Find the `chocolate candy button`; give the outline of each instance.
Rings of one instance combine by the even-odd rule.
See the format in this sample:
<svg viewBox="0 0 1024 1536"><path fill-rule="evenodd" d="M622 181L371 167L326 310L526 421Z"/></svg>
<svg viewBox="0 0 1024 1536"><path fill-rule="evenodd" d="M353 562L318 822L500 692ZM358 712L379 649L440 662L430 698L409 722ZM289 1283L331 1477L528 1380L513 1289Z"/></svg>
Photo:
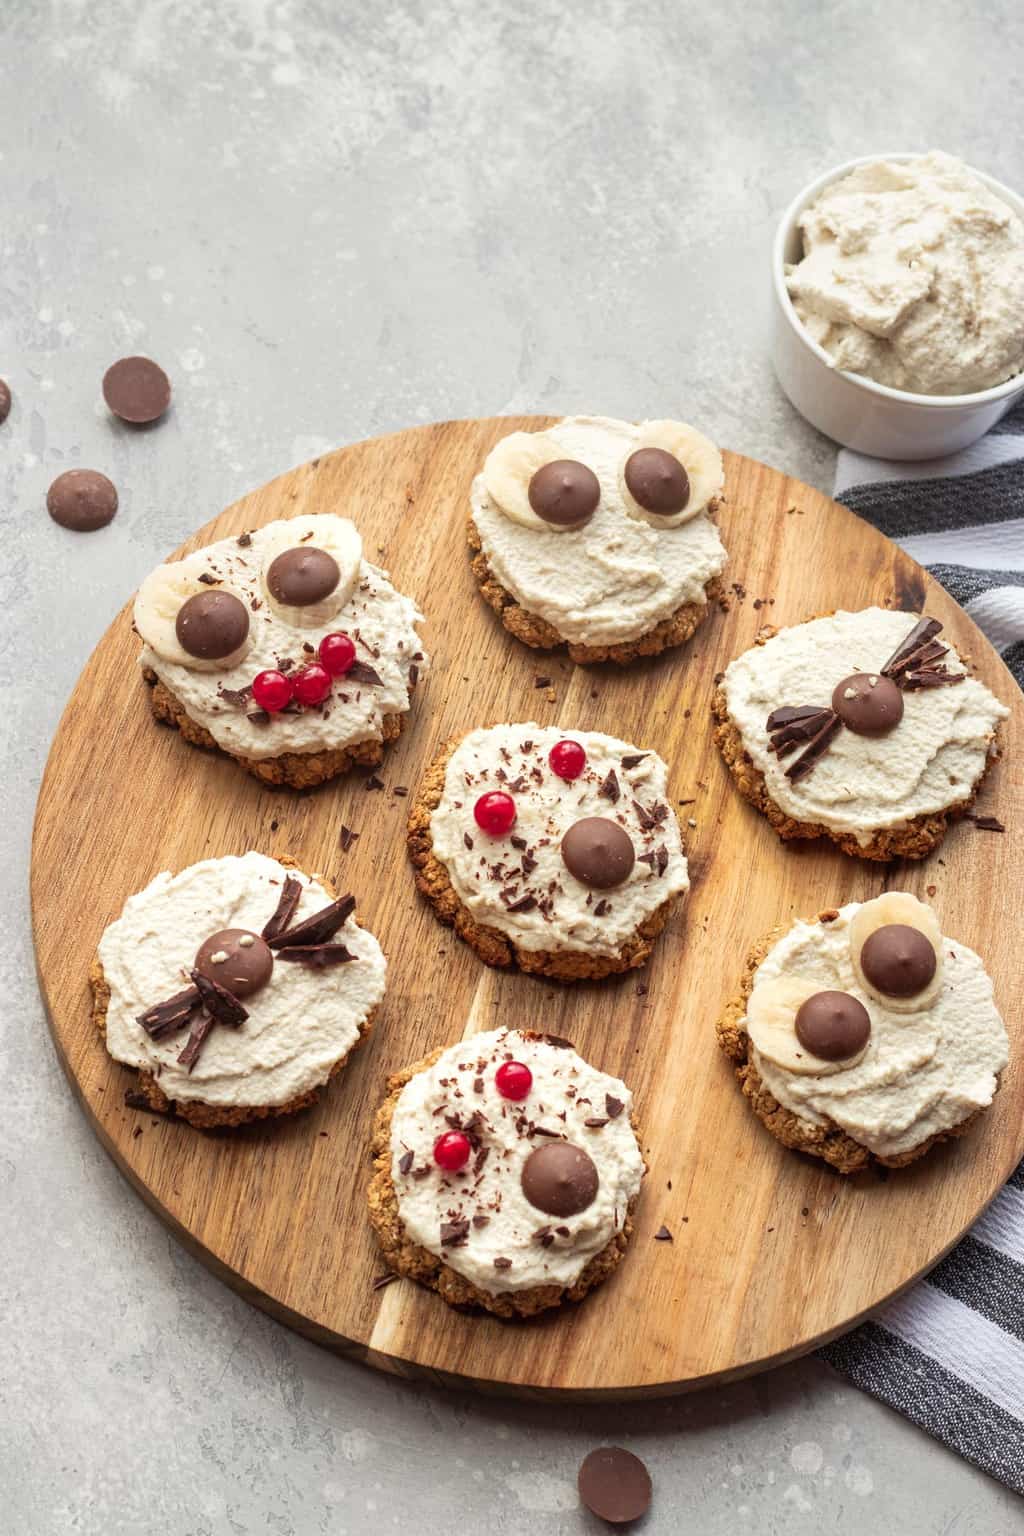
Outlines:
<svg viewBox="0 0 1024 1536"><path fill-rule="evenodd" d="M667 516L674 515L685 508L690 496L690 486L687 473L680 461L667 451L656 447L638 449L628 458L624 467L624 479L628 490L638 504L651 513Z"/></svg>
<svg viewBox="0 0 1024 1536"><path fill-rule="evenodd" d="M901 721L904 711L903 693L891 679L880 674L856 673L845 678L835 687L832 697L832 707L847 727L856 733L874 736L888 733Z"/></svg>
<svg viewBox="0 0 1024 1536"><path fill-rule="evenodd" d="M167 374L154 361L142 356L133 356L121 359L109 367L103 378L102 389L105 401L110 411L124 421L136 425L148 424L162 417L170 402L171 388Z"/></svg>
<svg viewBox="0 0 1024 1536"><path fill-rule="evenodd" d="M247 997L264 986L269 981L273 968L273 954L264 940L253 932L241 929L226 929L211 935L200 947L195 958L195 969L239 998Z"/></svg>
<svg viewBox="0 0 1024 1536"><path fill-rule="evenodd" d="M621 1447L603 1447L590 1453L581 1464L578 1476L578 1488L581 1501L600 1519L612 1524L621 1524L638 1519L649 1507L652 1493L651 1478L645 1465L638 1457Z"/></svg>
<svg viewBox="0 0 1024 1536"><path fill-rule="evenodd" d="M876 929L863 944L860 957L860 965L866 979L878 992L901 998L913 997L927 987L935 975L937 963L935 951L930 941L920 930L906 924L889 924Z"/></svg>
<svg viewBox="0 0 1024 1536"><path fill-rule="evenodd" d="M118 499L116 488L107 477L96 471L78 469L65 472L52 483L47 494L47 510L55 522L71 531L93 531L110 523L117 511Z"/></svg>
<svg viewBox="0 0 1024 1536"><path fill-rule="evenodd" d="M600 1180L594 1162L584 1150L561 1141L549 1141L532 1151L523 1167L521 1183L524 1194L529 1203L546 1214L563 1217L579 1214L594 1201Z"/></svg>
<svg viewBox="0 0 1024 1536"><path fill-rule="evenodd" d="M216 660L229 655L243 644L249 632L249 612L238 597L227 591L214 589L194 595L181 606L176 619L176 635L179 643L188 654L204 660Z"/></svg>
<svg viewBox="0 0 1024 1536"><path fill-rule="evenodd" d="M861 1002L850 994L842 991L827 990L811 995L798 1009L795 1020L795 1031L802 1046L811 1054L825 1061L840 1061L857 1054L867 1043L871 1030L870 1016Z"/></svg>
<svg viewBox="0 0 1024 1536"><path fill-rule="evenodd" d="M618 823L602 817L585 817L573 824L564 835L561 845L562 858L571 874L583 883L597 889L607 889L620 884L627 879L635 863L635 851L630 837Z"/></svg>
<svg viewBox="0 0 1024 1536"><path fill-rule="evenodd" d="M532 508L538 517L555 526L565 528L577 528L586 523L593 515L600 500L600 486L596 476L586 465L574 460L558 460L546 464L533 475L529 483L528 496Z"/></svg>
<svg viewBox="0 0 1024 1536"><path fill-rule="evenodd" d="M321 601L330 595L338 585L341 575L337 562L328 552L313 546L297 546L284 551L273 560L267 572L267 586L274 599L288 606L305 607Z"/></svg>

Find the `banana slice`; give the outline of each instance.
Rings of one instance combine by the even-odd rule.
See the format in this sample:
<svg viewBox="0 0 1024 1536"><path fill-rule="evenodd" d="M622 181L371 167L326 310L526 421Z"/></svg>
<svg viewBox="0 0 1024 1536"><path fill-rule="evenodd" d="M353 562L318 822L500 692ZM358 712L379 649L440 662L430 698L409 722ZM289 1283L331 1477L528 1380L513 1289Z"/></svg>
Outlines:
<svg viewBox="0 0 1024 1536"><path fill-rule="evenodd" d="M796 1033L795 1020L800 1007L811 997L828 990L821 982L794 976L781 976L755 985L747 1003L746 1020L747 1031L754 1048L769 1062L794 1074L822 1076L849 1069L862 1060L867 1048L867 1043L855 1054L841 1060L828 1060L812 1055L801 1043Z"/></svg>
<svg viewBox="0 0 1024 1536"><path fill-rule="evenodd" d="M226 672L241 663L251 646L248 609L237 593L224 583L212 587L198 580L198 572L182 561L159 566L146 577L137 594L134 605L134 624L145 643L164 661L197 671ZM179 615L194 598L213 611L205 615L187 614L193 621L182 631L179 627ZM193 634L192 645L209 653L205 657L185 648L181 641L181 633Z"/></svg>
<svg viewBox="0 0 1024 1536"><path fill-rule="evenodd" d="M724 471L721 453L711 440L691 426L674 420L653 420L639 424L635 443L619 469L619 489L628 514L661 529L679 526L697 516L721 493L724 483ZM664 460L660 468L652 457L645 462L634 457L646 449L658 450L683 467L688 485L688 494L677 479L671 477L671 464ZM667 510L655 510L659 504Z"/></svg>
<svg viewBox="0 0 1024 1536"><path fill-rule="evenodd" d="M263 587L268 604L277 618L292 627L314 629L328 624L347 603L358 582L362 559L362 539L352 521L333 514L308 514L268 525L261 537Z"/></svg>
<svg viewBox="0 0 1024 1536"><path fill-rule="evenodd" d="M545 432L514 432L498 442L485 460L482 472L485 487L489 496L511 520L533 529L551 532L566 532L582 525L544 520L534 511L529 498L529 488L534 475L546 465L565 460L565 451Z"/></svg>
<svg viewBox="0 0 1024 1536"><path fill-rule="evenodd" d="M888 1011L903 1013L917 1012L931 1005L940 991L942 982L942 933L933 910L909 893L889 892L861 905L851 921L849 935L853 968L859 982L870 995L879 999ZM920 983L912 993L905 990L916 983Z"/></svg>

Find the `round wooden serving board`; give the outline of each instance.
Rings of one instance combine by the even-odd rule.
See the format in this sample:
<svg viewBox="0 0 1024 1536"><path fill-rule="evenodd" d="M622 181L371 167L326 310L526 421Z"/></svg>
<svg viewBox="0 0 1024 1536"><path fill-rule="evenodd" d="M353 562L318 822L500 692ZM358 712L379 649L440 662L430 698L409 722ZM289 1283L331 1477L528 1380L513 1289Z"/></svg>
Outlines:
<svg viewBox="0 0 1024 1536"><path fill-rule="evenodd" d="M1024 1041L1017 1007L1024 702L996 654L957 605L896 547L830 499L758 463L729 454L722 533L730 554L728 613L716 608L689 646L627 669L573 667L561 654L530 651L511 638L478 596L465 549L469 483L491 445L508 431L547 424L536 417L441 423L352 446L291 471L222 512L178 553L296 512L344 512L358 523L366 550L425 611L424 644L434 658L401 739L384 760L385 791L369 792L360 773L304 794L266 789L222 756L195 750L151 719L126 607L91 656L65 712L48 761L35 825L32 890L38 968L60 1058L102 1142L145 1200L194 1252L252 1301L321 1342L380 1367L497 1388L627 1396L690 1388L782 1362L842 1331L926 1271L974 1220L1024 1151ZM633 1086L650 1166L627 1261L589 1300L525 1324L457 1313L406 1280L374 1291L382 1267L365 1210L369 1133L386 1075L437 1047L500 1024L537 1028L574 1039L583 1055ZM157 872L249 848L286 855L357 893L360 919L378 935L390 961L388 993L372 1035L312 1111L238 1132L205 1133L124 1106L135 1076L109 1060L91 1023L87 972L103 929ZM893 887L931 895L945 930L984 954L1017 1052L993 1108L969 1135L896 1175L848 1180L780 1147L753 1118L714 1039L714 1020L737 984L747 947L776 924ZM416 895L404 843L407 797L443 742L483 723L530 721L609 730L665 756L689 856L692 891L642 972L570 988L486 969ZM852 861L824 843L785 846L738 795L711 741L712 679L767 623L792 624L828 609L874 603L931 612L1013 713L979 809L997 814L1009 829L1002 837L961 822L926 863L885 867ZM338 847L342 822L361 834L348 854ZM675 1240L652 1240L664 1223Z"/></svg>

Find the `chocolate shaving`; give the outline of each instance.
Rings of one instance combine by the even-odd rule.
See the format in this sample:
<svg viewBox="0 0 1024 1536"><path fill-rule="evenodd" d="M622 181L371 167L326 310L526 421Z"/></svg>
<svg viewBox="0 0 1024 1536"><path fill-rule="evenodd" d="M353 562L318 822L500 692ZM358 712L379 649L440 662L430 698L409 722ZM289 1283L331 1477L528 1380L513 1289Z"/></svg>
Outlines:
<svg viewBox="0 0 1024 1536"><path fill-rule="evenodd" d="M473 1228L480 1229L489 1224L490 1218L486 1213L476 1213L472 1219Z"/></svg>
<svg viewBox="0 0 1024 1536"><path fill-rule="evenodd" d="M302 964L312 969L323 969L354 961L356 957L343 944L329 943L308 945L291 945L278 951L277 959Z"/></svg>
<svg viewBox="0 0 1024 1536"><path fill-rule="evenodd" d="M236 542L239 547L244 548L251 547L252 539L250 532L244 532L237 537Z"/></svg>
<svg viewBox="0 0 1024 1536"><path fill-rule="evenodd" d="M980 815L972 814L967 817L978 829L1002 833L1006 831L1005 825L997 818L991 815Z"/></svg>
<svg viewBox="0 0 1024 1536"><path fill-rule="evenodd" d="M605 899L601 899L592 910L595 917L603 917L610 909L610 903Z"/></svg>
<svg viewBox="0 0 1024 1536"><path fill-rule="evenodd" d="M408 1175L413 1164L414 1158L414 1152L408 1149L401 1157L398 1164L399 1170L402 1175Z"/></svg>
<svg viewBox="0 0 1024 1536"><path fill-rule="evenodd" d="M648 753L624 755L621 761L623 769L633 769L649 755Z"/></svg>
<svg viewBox="0 0 1024 1536"><path fill-rule="evenodd" d="M441 1245L450 1247L463 1246L467 1241L469 1230L469 1221L464 1219L442 1223L440 1239Z"/></svg>
<svg viewBox="0 0 1024 1536"><path fill-rule="evenodd" d="M665 1225L662 1225L654 1235L654 1240L659 1241L665 1241L672 1242L673 1238L671 1233Z"/></svg>
<svg viewBox="0 0 1024 1536"><path fill-rule="evenodd" d="M613 770L609 770L607 775L599 787L598 793L603 797L614 803L618 801L621 793L617 776Z"/></svg>
<svg viewBox="0 0 1024 1536"><path fill-rule="evenodd" d="M472 850L474 846L473 840L469 833L464 833L463 838L465 847L469 850Z"/></svg>
<svg viewBox="0 0 1024 1536"><path fill-rule="evenodd" d="M208 572L203 572L198 575L197 580L206 585L216 585L220 583L220 578Z"/></svg>
<svg viewBox="0 0 1024 1536"><path fill-rule="evenodd" d="M933 618L923 617L912 629L902 643L892 654L880 669L880 674L889 677L898 682L900 672L905 669L919 651L941 631L943 627L940 621Z"/></svg>
<svg viewBox="0 0 1024 1536"><path fill-rule="evenodd" d="M129 1089L124 1092L124 1103L127 1108L146 1112L151 1114L169 1116L172 1112L168 1106L159 1108L151 1104L144 1092Z"/></svg>
<svg viewBox="0 0 1024 1536"><path fill-rule="evenodd" d="M198 1015L193 1026L187 1042L177 1059L178 1064L184 1066L190 1073L200 1054L206 1039L213 1027L214 1021L213 1016L204 1009Z"/></svg>
<svg viewBox="0 0 1024 1536"><path fill-rule="evenodd" d="M345 675L348 680L375 686L383 686L383 681L375 669L361 661L355 660Z"/></svg>
<svg viewBox="0 0 1024 1536"><path fill-rule="evenodd" d="M339 835L339 842L342 851L348 853L356 840L360 837L359 833L342 824Z"/></svg>
<svg viewBox="0 0 1024 1536"><path fill-rule="evenodd" d="M218 696L233 707L244 708L249 702L251 694L251 689L245 688L238 690L227 688L221 688Z"/></svg>
<svg viewBox="0 0 1024 1536"><path fill-rule="evenodd" d="M545 1034L541 1037L553 1048L575 1050L574 1043L569 1039L550 1034Z"/></svg>
<svg viewBox="0 0 1024 1536"><path fill-rule="evenodd" d="M397 797L406 797L409 793L408 787L403 785L395 785L392 792Z"/></svg>
<svg viewBox="0 0 1024 1536"><path fill-rule="evenodd" d="M184 1027L190 1021L192 1014L202 1005L198 987L191 986L148 1009L136 1020L152 1039L159 1039Z"/></svg>
<svg viewBox="0 0 1024 1536"><path fill-rule="evenodd" d="M319 946L332 939L355 909L355 897L349 894L342 897L297 924L271 936L264 935L270 947L277 950L299 947Z"/></svg>
<svg viewBox="0 0 1024 1536"><path fill-rule="evenodd" d="M815 765L825 753L832 740L841 728L842 722L839 716L833 711L829 711L826 722L810 740L804 750L785 770L785 775L791 782L796 783L810 773Z"/></svg>
<svg viewBox="0 0 1024 1536"><path fill-rule="evenodd" d="M286 930L291 921L300 899L302 891L302 883L293 877L287 875L275 911L262 930L262 938L269 943Z"/></svg>
<svg viewBox="0 0 1024 1536"><path fill-rule="evenodd" d="M395 1272L389 1272L376 1277L372 1282L371 1289L375 1292L384 1288L391 1284L401 1277Z"/></svg>
<svg viewBox="0 0 1024 1536"><path fill-rule="evenodd" d="M534 688L539 689L549 687L551 683L550 677L543 675L535 675L534 680Z"/></svg>
<svg viewBox="0 0 1024 1536"><path fill-rule="evenodd" d="M419 669L417 665L411 664L408 669L408 680L411 687L417 684L419 676Z"/></svg>
<svg viewBox="0 0 1024 1536"><path fill-rule="evenodd" d="M477 1152L473 1166L473 1171L475 1175L480 1173L490 1154L490 1148L487 1146L481 1146Z"/></svg>
<svg viewBox="0 0 1024 1536"><path fill-rule="evenodd" d="M385 786L383 781L375 774L370 774L364 782L364 788L368 791L384 790Z"/></svg>
<svg viewBox="0 0 1024 1536"><path fill-rule="evenodd" d="M556 1130L547 1128L547 1127L530 1123L527 1135L532 1136L536 1135L545 1137L558 1138L561 1134Z"/></svg>
<svg viewBox="0 0 1024 1536"><path fill-rule="evenodd" d="M194 968L190 973L191 979L198 990L204 1007L214 1021L230 1028L238 1028L250 1015L236 996L227 989L198 970Z"/></svg>
<svg viewBox="0 0 1024 1536"><path fill-rule="evenodd" d="M583 1123L585 1127L593 1129L603 1128L608 1122L608 1118L595 1116L586 1118Z"/></svg>
<svg viewBox="0 0 1024 1536"><path fill-rule="evenodd" d="M800 743L810 740L827 722L832 712L830 708L823 706L812 706L795 709L783 709L775 711L768 719L767 728L771 737L770 750L781 756ZM780 719L784 715L792 718Z"/></svg>
<svg viewBox="0 0 1024 1536"><path fill-rule="evenodd" d="M509 840L512 846L518 851L524 851L527 847L527 840L520 835L512 834Z"/></svg>
<svg viewBox="0 0 1024 1536"><path fill-rule="evenodd" d="M500 1270L506 1270L512 1268L512 1260L503 1256L496 1256L493 1261L493 1268Z"/></svg>
<svg viewBox="0 0 1024 1536"><path fill-rule="evenodd" d="M537 899L532 895L528 893L514 901L508 903L507 910L511 913L524 913L533 910L537 905Z"/></svg>
<svg viewBox="0 0 1024 1536"><path fill-rule="evenodd" d="M926 668L905 671L898 681L898 686L905 692L958 684L966 680L967 673L951 673L944 667Z"/></svg>
<svg viewBox="0 0 1024 1536"><path fill-rule="evenodd" d="M605 1101L605 1105L606 1113L609 1118L616 1118L622 1111L624 1107L624 1103L611 1095L606 1094Z"/></svg>
<svg viewBox="0 0 1024 1536"><path fill-rule="evenodd" d="M638 800L634 799L632 803L640 822L641 831L651 831L662 822L668 814L668 806L659 802L648 808L644 807Z"/></svg>
<svg viewBox="0 0 1024 1536"><path fill-rule="evenodd" d="M271 716L267 711L261 709L251 712L246 715L247 720L256 725L267 726L270 724Z"/></svg>

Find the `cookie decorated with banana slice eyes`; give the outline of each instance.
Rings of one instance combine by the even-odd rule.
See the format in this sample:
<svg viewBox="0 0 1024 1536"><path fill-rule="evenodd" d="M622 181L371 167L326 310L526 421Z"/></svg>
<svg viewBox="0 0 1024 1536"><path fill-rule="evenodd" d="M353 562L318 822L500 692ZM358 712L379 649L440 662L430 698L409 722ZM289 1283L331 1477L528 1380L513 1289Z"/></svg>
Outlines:
<svg viewBox="0 0 1024 1536"><path fill-rule="evenodd" d="M372 767L381 761L385 745L400 734L413 692L427 664L416 628L423 618L413 602L394 588L385 572L365 559L359 530L348 518L326 513L297 516L210 545L180 560L157 567L142 583L134 604L134 626L143 643L140 660L156 719L176 726L191 744L220 749L265 782L306 788L335 776L356 763Z"/></svg>
<svg viewBox="0 0 1024 1536"><path fill-rule="evenodd" d="M484 598L518 639L538 649L566 647L575 663L628 662L684 643L709 612L709 601L717 596L727 555L714 519L725 488L722 456L715 444L694 427L670 419L632 423L607 417L567 417L544 431L511 433L494 446L473 482L469 528L472 567Z"/></svg>
<svg viewBox="0 0 1024 1536"><path fill-rule="evenodd" d="M887 892L875 899L830 910L759 942L749 956L741 993L729 1003L716 1027L720 1046L734 1063L742 1090L755 1114L783 1145L818 1156L846 1174L859 1171L873 1162L899 1168L923 1155L936 1143L962 1135L993 1099L1008 1058L1008 1039L983 962L975 952L943 933L934 910L907 892Z"/></svg>

